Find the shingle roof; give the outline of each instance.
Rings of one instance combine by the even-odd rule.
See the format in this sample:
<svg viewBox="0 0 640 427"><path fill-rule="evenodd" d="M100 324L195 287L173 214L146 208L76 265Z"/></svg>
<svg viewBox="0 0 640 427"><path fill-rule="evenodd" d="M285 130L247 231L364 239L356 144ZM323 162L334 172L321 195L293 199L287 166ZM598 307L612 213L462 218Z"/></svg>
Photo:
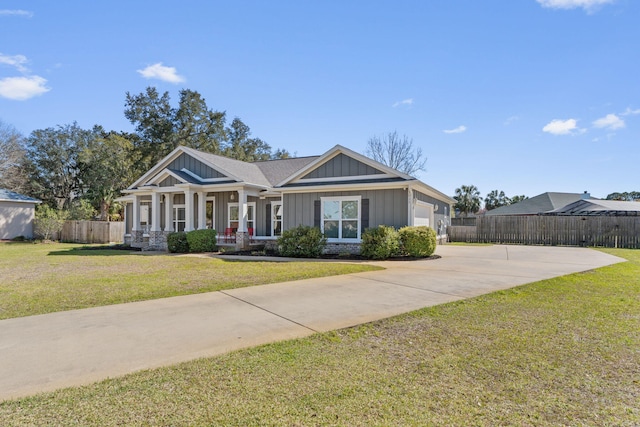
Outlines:
<svg viewBox="0 0 640 427"><path fill-rule="evenodd" d="M272 160L259 162L254 163L262 172L268 181L273 185L275 185L292 175L320 157L321 156L311 156L307 157L295 158Z"/></svg>
<svg viewBox="0 0 640 427"><path fill-rule="evenodd" d="M489 216L502 215L535 215L561 208L569 204L582 199L585 195L582 193L571 193L547 192L512 205L504 206L488 211L485 215Z"/></svg>
<svg viewBox="0 0 640 427"><path fill-rule="evenodd" d="M0 189L0 201L11 201L18 202L37 203L41 203L41 201L37 199L27 196L5 189Z"/></svg>
<svg viewBox="0 0 640 427"><path fill-rule="evenodd" d="M548 214L555 215L616 215L620 216L627 215L640 215L640 202L620 201L592 199L580 200L559 208L546 213Z"/></svg>

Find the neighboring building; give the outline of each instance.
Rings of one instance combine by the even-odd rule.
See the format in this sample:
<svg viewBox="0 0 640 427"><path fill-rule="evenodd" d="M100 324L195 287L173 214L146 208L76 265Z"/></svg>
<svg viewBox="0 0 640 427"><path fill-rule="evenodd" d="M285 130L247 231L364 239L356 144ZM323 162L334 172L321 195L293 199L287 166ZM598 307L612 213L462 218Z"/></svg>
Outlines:
<svg viewBox="0 0 640 427"><path fill-rule="evenodd" d="M239 248L246 248L251 242L275 240L283 231L300 225L317 226L322 230L334 251L354 251L359 249L362 230L380 225L399 227L410 225L427 225L445 235L454 199L412 177L338 145L322 155L248 163L179 146L124 191L126 195L117 200L126 203L125 215L126 227L125 242L133 246L166 249L166 237L169 232L214 228Z"/></svg>
<svg viewBox="0 0 640 427"><path fill-rule="evenodd" d="M640 202L622 201L591 199L581 200L569 204L563 207L545 213L545 215L558 215L597 216L640 216Z"/></svg>
<svg viewBox="0 0 640 427"><path fill-rule="evenodd" d="M21 236L29 239L33 237L33 223L35 216L35 205L42 201L4 189L0 189L0 240L9 240Z"/></svg>
<svg viewBox="0 0 640 427"><path fill-rule="evenodd" d="M582 193L573 193L547 192L514 204L500 207L486 212L485 216L532 215L537 215L552 211L563 207L571 203L582 200L590 199L590 194L586 192Z"/></svg>

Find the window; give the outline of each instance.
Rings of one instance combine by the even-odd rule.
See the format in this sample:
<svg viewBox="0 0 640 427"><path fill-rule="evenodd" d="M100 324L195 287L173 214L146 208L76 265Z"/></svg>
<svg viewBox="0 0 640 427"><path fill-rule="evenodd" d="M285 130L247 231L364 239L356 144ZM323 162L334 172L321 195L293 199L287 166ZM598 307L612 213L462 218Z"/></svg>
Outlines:
<svg viewBox="0 0 640 427"><path fill-rule="evenodd" d="M212 198L207 198L206 201L206 228L211 229L215 228L215 199L214 197Z"/></svg>
<svg viewBox="0 0 640 427"><path fill-rule="evenodd" d="M360 239L360 228L361 214L360 210L361 200L360 196L353 196L349 197L329 197L321 198L321 227L324 234L328 239L335 239L340 240L349 239L356 240Z"/></svg>
<svg viewBox="0 0 640 427"><path fill-rule="evenodd" d="M239 208L238 203L228 203L228 226L236 231L239 227ZM247 203L247 232L249 228L254 229L254 236L255 234L255 216L256 202Z"/></svg>
<svg viewBox="0 0 640 427"><path fill-rule="evenodd" d="M282 202L271 202L271 224L272 236L280 236L282 233Z"/></svg>
<svg viewBox="0 0 640 427"><path fill-rule="evenodd" d="M185 205L173 205L174 212L173 216L174 220L174 230L177 232L181 232L185 230L186 218Z"/></svg>

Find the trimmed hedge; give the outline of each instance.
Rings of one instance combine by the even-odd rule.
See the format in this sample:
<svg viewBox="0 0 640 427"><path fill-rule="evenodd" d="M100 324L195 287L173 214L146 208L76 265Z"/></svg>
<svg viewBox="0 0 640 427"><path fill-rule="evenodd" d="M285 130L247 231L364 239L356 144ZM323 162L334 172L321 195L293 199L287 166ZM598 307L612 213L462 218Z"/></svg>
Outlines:
<svg viewBox="0 0 640 427"><path fill-rule="evenodd" d="M196 230L186 233L186 237L188 244L188 251L192 253L209 252L213 252L217 251L217 232L213 229L199 229L201 230Z"/></svg>
<svg viewBox="0 0 640 427"><path fill-rule="evenodd" d="M167 243L168 251L172 253L188 253L213 252L217 251L217 234L215 230L211 229L202 229L188 232L178 232L170 233L167 237Z"/></svg>
<svg viewBox="0 0 640 427"><path fill-rule="evenodd" d="M189 246L187 238L187 234L184 232L174 232L167 235L167 247L169 252L174 253L189 253Z"/></svg>
<svg viewBox="0 0 640 427"><path fill-rule="evenodd" d="M277 239L277 246L279 254L286 257L316 258L323 254L327 239L326 239L319 228L300 225L298 227L283 231L281 236Z"/></svg>
<svg viewBox="0 0 640 427"><path fill-rule="evenodd" d="M426 257L430 256L434 253L436 248L437 238L435 230L426 226L402 227L398 232L400 240L401 248L402 253L412 257Z"/></svg>
<svg viewBox="0 0 640 427"><path fill-rule="evenodd" d="M396 255L399 253L400 244L399 235L395 228L388 226L381 225L375 228L368 228L362 233L361 254L364 257L371 259L386 259Z"/></svg>

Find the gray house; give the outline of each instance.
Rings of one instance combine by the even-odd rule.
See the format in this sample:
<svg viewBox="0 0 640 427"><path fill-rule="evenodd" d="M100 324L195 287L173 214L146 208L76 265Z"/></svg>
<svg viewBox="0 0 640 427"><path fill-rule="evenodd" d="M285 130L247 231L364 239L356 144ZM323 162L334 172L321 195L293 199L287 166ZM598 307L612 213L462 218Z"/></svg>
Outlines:
<svg viewBox="0 0 640 427"><path fill-rule="evenodd" d="M427 225L445 234L444 224L448 224L451 207L455 200L418 180L339 145L322 155L248 163L179 146L125 190L119 201L126 203L125 216L126 225L125 242L137 247L166 249L166 237L169 232L211 228L219 232L219 244L229 244L243 250L253 244L264 244L275 240L283 231L300 225L317 226L322 230L332 251L358 251L363 229L383 224L396 227L411 225Z"/></svg>
<svg viewBox="0 0 640 427"><path fill-rule="evenodd" d="M33 238L33 222L35 215L35 205L41 203L41 201L15 192L4 189L0 189L0 240L8 240L18 237Z"/></svg>
<svg viewBox="0 0 640 427"><path fill-rule="evenodd" d="M484 215L487 216L538 215L561 208L577 201L591 199L590 194L586 192L582 193L547 192L511 205L504 206L487 211Z"/></svg>

